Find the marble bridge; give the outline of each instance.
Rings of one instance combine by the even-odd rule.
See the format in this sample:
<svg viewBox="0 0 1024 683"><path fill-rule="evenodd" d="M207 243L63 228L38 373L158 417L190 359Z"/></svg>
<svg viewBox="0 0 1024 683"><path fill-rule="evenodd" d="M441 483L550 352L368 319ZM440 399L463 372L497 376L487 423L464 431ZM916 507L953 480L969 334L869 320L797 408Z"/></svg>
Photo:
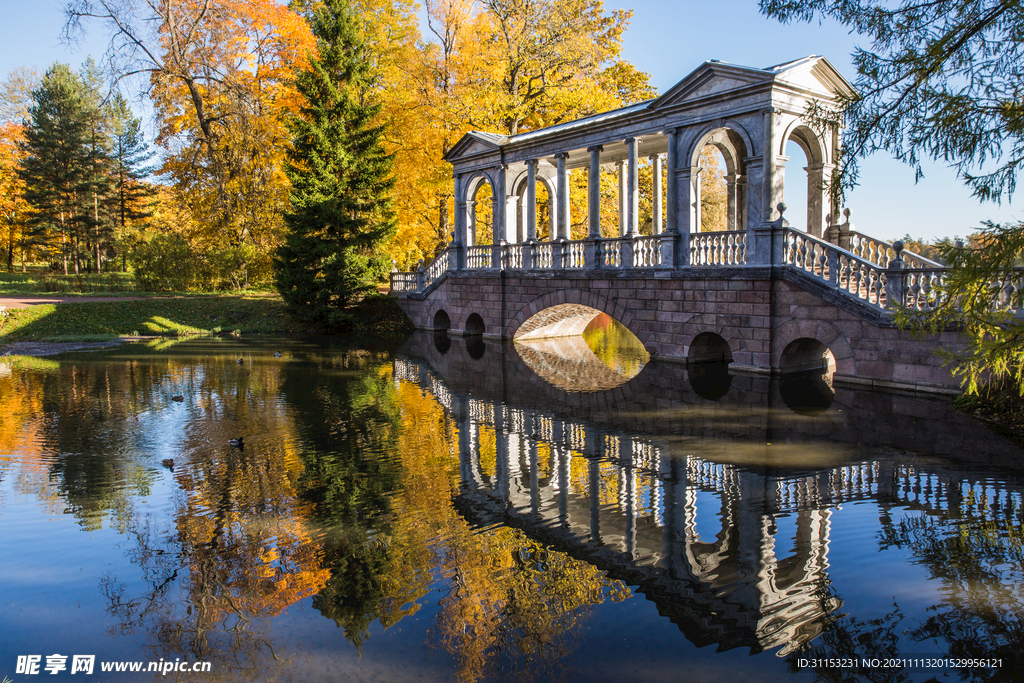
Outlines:
<svg viewBox="0 0 1024 683"><path fill-rule="evenodd" d="M578 335L600 311L623 323L656 359L690 362L727 359L735 371L784 372L829 366L836 381L923 391L955 392L959 384L934 353L940 348L955 348L962 342L954 332L926 335L896 328L891 313L900 306L923 312L936 306L936 288L946 273L942 265L853 229L849 211L830 205L826 185L842 140L838 128L807 119L808 106L831 107L854 89L823 57L810 57L763 69L708 61L657 99L512 137L471 131L444 157L453 165L455 181L454 233L448 248L413 272L392 272L391 291L417 327L505 341ZM725 160L726 230L701 233L701 152L710 145ZM806 154L807 206L799 215L805 229L791 227L784 213L786 146L792 140ZM612 177L617 184L618 225L602 225L601 200ZM573 216L573 203L572 190L586 176L585 215ZM641 226L640 195L652 206ZM1022 283L1006 282L1005 290L1013 293Z"/></svg>

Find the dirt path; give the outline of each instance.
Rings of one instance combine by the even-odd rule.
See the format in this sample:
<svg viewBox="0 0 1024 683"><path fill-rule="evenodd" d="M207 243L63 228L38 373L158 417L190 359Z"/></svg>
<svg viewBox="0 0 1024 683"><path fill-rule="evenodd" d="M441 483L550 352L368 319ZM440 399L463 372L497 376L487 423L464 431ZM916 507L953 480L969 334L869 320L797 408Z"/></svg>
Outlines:
<svg viewBox="0 0 1024 683"><path fill-rule="evenodd" d="M44 356L79 350L109 348L133 340L129 338L124 338L102 342L14 342L4 345L0 345L0 358L13 355L30 356Z"/></svg>
<svg viewBox="0 0 1024 683"><path fill-rule="evenodd" d="M99 302L112 302L150 299L155 297L134 297L130 296L94 297L37 297L33 296L15 297L0 296L0 308L6 307L7 310L24 309L35 305L48 304Z"/></svg>

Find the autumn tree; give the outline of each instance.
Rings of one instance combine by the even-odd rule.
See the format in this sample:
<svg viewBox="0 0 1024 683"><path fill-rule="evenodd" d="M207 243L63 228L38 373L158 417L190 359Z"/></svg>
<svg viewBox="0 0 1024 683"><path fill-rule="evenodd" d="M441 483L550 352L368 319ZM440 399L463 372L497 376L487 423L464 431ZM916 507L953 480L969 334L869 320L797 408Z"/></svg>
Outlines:
<svg viewBox="0 0 1024 683"><path fill-rule="evenodd" d="M362 38L349 6L342 0L329 0L316 10L311 23L319 53L297 77L297 89L304 100L299 114L290 120L295 146L289 154L288 175L292 183L291 210L284 216L290 230L277 255L275 280L278 290L295 314L318 324L342 322L345 308L360 294L371 291L384 266L373 250L393 233L395 225L390 193L393 186L392 157L385 153L382 142L383 128L375 123L381 106L361 103L357 93L371 73L364 57Z"/></svg>
<svg viewBox="0 0 1024 683"><path fill-rule="evenodd" d="M21 124L27 117L32 103L32 93L40 86L40 77L35 70L24 67L19 67L12 70L0 85L0 122Z"/></svg>
<svg viewBox="0 0 1024 683"><path fill-rule="evenodd" d="M6 263L8 272L13 272L15 251L20 251L22 267L24 271L27 248L30 246L27 229L27 212L29 207L25 197L25 183L18 172L23 156L23 127L19 124L8 122L0 125L0 228L6 253Z"/></svg>
<svg viewBox="0 0 1024 683"><path fill-rule="evenodd" d="M451 239L453 193L451 167L440 159L470 129L511 135L611 109L654 96L646 75L621 58L621 40L631 14L625 10L606 13L600 0L546 0L538 3L519 0L489 0L478 5L464 0L432 0L426 4L430 40L421 47L421 63L409 71L419 96L419 106L409 113L422 121L415 170L397 189L396 201L403 209L398 236L390 251L405 266L422 257L431 257ZM403 164L404 152L397 151L397 164Z"/></svg>
<svg viewBox="0 0 1024 683"><path fill-rule="evenodd" d="M301 67L312 43L307 24L298 14L272 0L188 0L153 3L142 0L73 0L67 6L66 36L73 38L91 22L99 22L111 33L106 62L116 80L143 76L161 122L158 140L168 151L162 171L178 186L177 195L192 215L193 232L187 236L193 250L220 264L221 279L244 287L251 277L269 279L270 256L283 237L283 216L289 190L282 159L289 140L283 116L297 105L291 79L295 68Z"/></svg>

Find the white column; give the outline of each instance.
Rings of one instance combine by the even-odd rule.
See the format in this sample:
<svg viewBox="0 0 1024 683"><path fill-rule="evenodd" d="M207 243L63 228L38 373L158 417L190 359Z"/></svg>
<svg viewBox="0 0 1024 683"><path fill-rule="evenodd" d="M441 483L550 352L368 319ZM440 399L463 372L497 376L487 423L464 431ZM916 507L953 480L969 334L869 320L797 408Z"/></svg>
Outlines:
<svg viewBox="0 0 1024 683"><path fill-rule="evenodd" d="M556 233L552 239L562 238L571 239L571 231L570 214L568 170L566 164L569 153L561 152L555 155L557 163L557 199L556 203L557 207Z"/></svg>
<svg viewBox="0 0 1024 683"><path fill-rule="evenodd" d="M453 245L462 245L466 244L466 203L463 196L463 179L461 175L455 175L454 199L455 211L454 224L454 232Z"/></svg>
<svg viewBox="0 0 1024 683"><path fill-rule="evenodd" d="M588 205L589 237L596 238L601 236L600 201L600 155L603 150L602 146L598 145L588 148L590 155L590 169L588 179Z"/></svg>
<svg viewBox="0 0 1024 683"><path fill-rule="evenodd" d="M495 185L492 189L493 191L492 204L492 243L497 244L503 240L507 241L506 222L506 175L507 167L503 166L499 166L494 173Z"/></svg>
<svg viewBox="0 0 1024 683"><path fill-rule="evenodd" d="M538 162L536 159L526 160L528 172L527 181L528 185L526 195L526 241L536 241L536 225L537 221L536 210L536 173Z"/></svg>
<svg viewBox="0 0 1024 683"><path fill-rule="evenodd" d="M653 155L651 158L653 170L653 216L652 225L653 235L661 234L663 230L663 208L662 185L662 161L660 155Z"/></svg>
<svg viewBox="0 0 1024 683"><path fill-rule="evenodd" d="M701 169L698 165L691 168L692 200L692 204L691 215L694 216L692 228L692 232L702 232L701 202L701 186L702 182L701 177Z"/></svg>
<svg viewBox="0 0 1024 683"><path fill-rule="evenodd" d="M620 236L625 235L627 231L627 184L626 161L618 161L616 164L618 175L618 197L619 219L619 228L618 232Z"/></svg>
<svg viewBox="0 0 1024 683"><path fill-rule="evenodd" d="M624 140L628 147L628 202L627 215L628 223L626 231L628 235L634 236L639 234L639 215L638 202L639 198L638 177L638 148L642 141L640 138L631 137Z"/></svg>

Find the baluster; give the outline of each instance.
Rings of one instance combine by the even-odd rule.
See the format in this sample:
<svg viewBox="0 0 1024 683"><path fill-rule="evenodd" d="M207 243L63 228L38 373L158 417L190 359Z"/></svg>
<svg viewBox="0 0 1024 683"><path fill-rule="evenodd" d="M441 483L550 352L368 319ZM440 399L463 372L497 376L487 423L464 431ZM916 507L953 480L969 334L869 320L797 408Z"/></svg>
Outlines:
<svg viewBox="0 0 1024 683"><path fill-rule="evenodd" d="M912 274L911 279L912 284L909 289L911 300L905 303L914 310L924 310L925 307L922 298L922 282L923 274Z"/></svg>
<svg viewBox="0 0 1024 683"><path fill-rule="evenodd" d="M933 279L935 274L929 273L924 273L919 276L920 288L921 292L919 306L919 310L928 310L933 308L933 288L937 281Z"/></svg>

